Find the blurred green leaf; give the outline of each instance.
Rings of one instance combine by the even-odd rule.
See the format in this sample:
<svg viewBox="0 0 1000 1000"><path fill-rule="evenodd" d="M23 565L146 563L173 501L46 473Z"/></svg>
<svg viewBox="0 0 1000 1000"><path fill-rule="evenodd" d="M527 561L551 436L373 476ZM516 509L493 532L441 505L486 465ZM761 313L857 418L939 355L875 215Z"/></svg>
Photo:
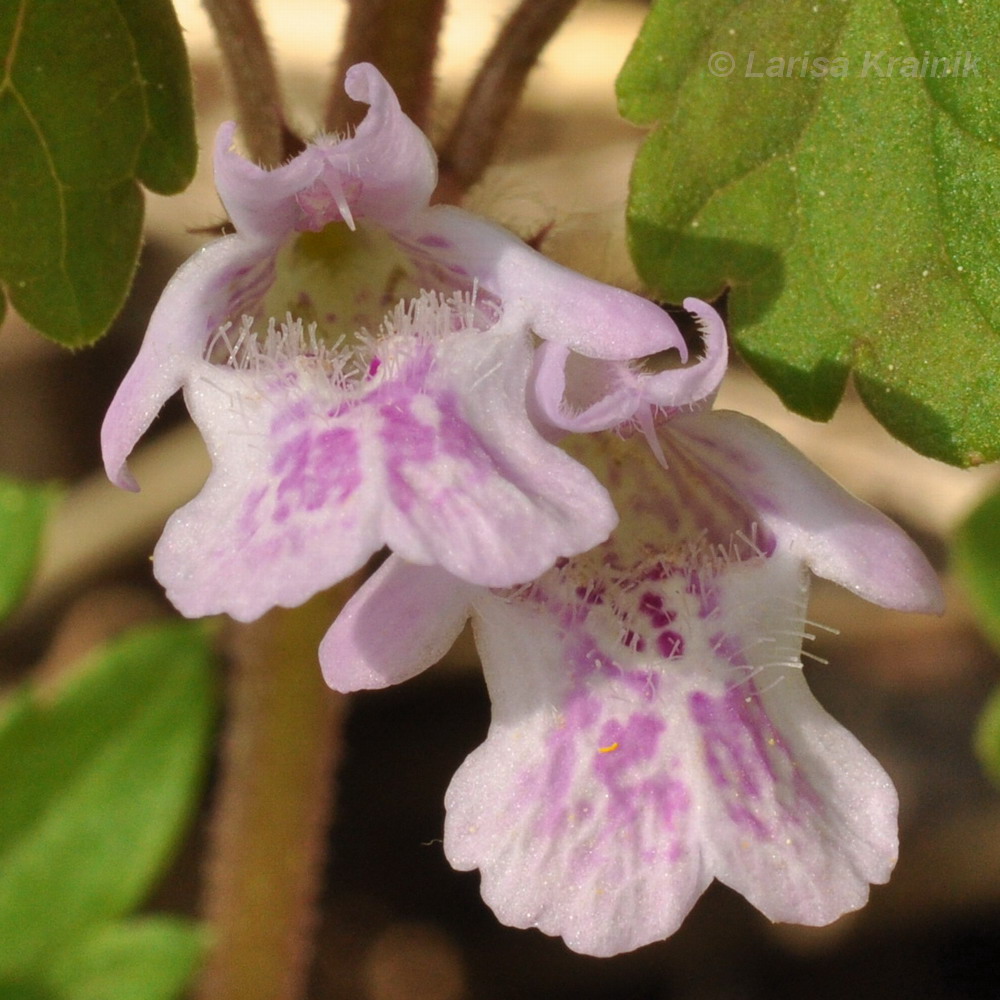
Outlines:
<svg viewBox="0 0 1000 1000"><path fill-rule="evenodd" d="M32 981L16 980L0 980L0 1000L60 1000L45 984Z"/></svg>
<svg viewBox="0 0 1000 1000"><path fill-rule="evenodd" d="M1000 784L1000 689L996 689L988 699L977 723L974 741L976 755L986 772L995 783Z"/></svg>
<svg viewBox="0 0 1000 1000"><path fill-rule="evenodd" d="M196 154L189 72L179 24L168 0L7 0L0 5L0 51L6 68L0 82L0 279L16 309L44 334L70 347L90 343L104 333L125 300L139 253L143 206L138 181L163 194L181 190L193 176Z"/></svg>
<svg viewBox="0 0 1000 1000"><path fill-rule="evenodd" d="M713 300L727 288L734 340L741 352L791 409L818 420L830 418L851 373L866 404L889 430L918 451L961 466L1000 458L1000 275L995 264L1000 248L1000 90L1000 6L992 4L930 4L916 0L658 0L618 80L620 108L633 122L654 127L633 168L628 227L634 260L645 281L668 300L694 295Z"/></svg>
<svg viewBox="0 0 1000 1000"><path fill-rule="evenodd" d="M0 476L0 620L6 618L19 601L30 582L38 560L42 535L50 509L60 492L52 486L28 484Z"/></svg>
<svg viewBox="0 0 1000 1000"><path fill-rule="evenodd" d="M94 655L50 698L27 690L16 695L0 714L0 937L0 980L52 965L55 954L81 940L89 932L128 913L144 898L168 857L190 813L205 766L213 712L213 693L209 653L201 626L190 622L135 630Z"/></svg>
<svg viewBox="0 0 1000 1000"><path fill-rule="evenodd" d="M1000 492L996 492L980 503L961 525L955 535L952 553L953 567L969 598L979 624L996 649L1000 652ZM991 777L1000 784L1000 688L988 700L980 718L975 738L976 754Z"/></svg>
<svg viewBox="0 0 1000 1000"><path fill-rule="evenodd" d="M189 922L161 917L134 920L102 928L58 954L39 978L58 1000L172 1000L182 992L195 971L204 951L204 933Z"/></svg>
<svg viewBox="0 0 1000 1000"><path fill-rule="evenodd" d="M105 926L52 953L45 966L21 977L0 982L0 1000L175 1000L189 983L204 952L204 932L188 921L159 917L148 917Z"/></svg>
<svg viewBox="0 0 1000 1000"><path fill-rule="evenodd" d="M996 648L1000 651L1000 491L989 496L977 506L961 525L956 533L953 546L953 565L968 594L978 619L984 631Z"/></svg>

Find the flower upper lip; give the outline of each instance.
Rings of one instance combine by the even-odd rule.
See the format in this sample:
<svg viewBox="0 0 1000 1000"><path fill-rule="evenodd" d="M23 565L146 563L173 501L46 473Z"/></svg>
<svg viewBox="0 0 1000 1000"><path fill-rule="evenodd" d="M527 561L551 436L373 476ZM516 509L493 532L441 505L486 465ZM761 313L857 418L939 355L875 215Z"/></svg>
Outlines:
<svg viewBox="0 0 1000 1000"><path fill-rule="evenodd" d="M189 381L192 370L223 323L239 321L242 312L257 314L273 275L278 250L304 231L346 223L380 226L401 249L419 263L425 287L445 291L474 290L501 303L506 316L527 332L587 356L622 361L681 346L684 340L670 318L651 302L575 273L547 259L501 228L450 205L428 206L437 175L434 154L426 138L401 111L392 90L373 66L360 64L349 71L346 84L350 96L370 103L369 113L353 135L336 141L325 138L275 170L266 170L242 158L233 147L235 125L222 125L215 144L216 185L237 231L205 247L183 266L166 288L152 316L140 352L111 405L101 435L107 474L121 486L137 488L124 465L128 455L166 399ZM316 198L319 184L327 194Z"/></svg>

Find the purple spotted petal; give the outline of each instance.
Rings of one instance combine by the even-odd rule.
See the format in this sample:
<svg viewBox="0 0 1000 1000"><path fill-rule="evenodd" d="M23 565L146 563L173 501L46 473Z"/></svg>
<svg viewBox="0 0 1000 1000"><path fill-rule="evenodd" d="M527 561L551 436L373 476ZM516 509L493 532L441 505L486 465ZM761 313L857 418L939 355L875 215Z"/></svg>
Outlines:
<svg viewBox="0 0 1000 1000"><path fill-rule="evenodd" d="M469 582L489 586L507 586L534 578L560 557L583 551L605 539L618 519L604 488L581 466L539 435L525 413L525 386L531 361L528 345L501 332L471 333L453 337L442 350L441 369L428 377L434 392L415 392L406 386L389 388L379 408L386 477L385 541L397 554L413 563L433 563Z"/></svg>
<svg viewBox="0 0 1000 1000"><path fill-rule="evenodd" d="M910 611L941 612L944 598L936 575L919 549L889 518L849 494L776 433L745 415L718 410L709 414L679 415L669 423L669 434L680 451L738 494L757 511L759 522L767 526L788 550L798 556L818 575L831 580L880 605Z"/></svg>
<svg viewBox="0 0 1000 1000"><path fill-rule="evenodd" d="M319 654L325 680L333 689L343 692L380 688L401 682L421 672L441 658L454 642L469 616L471 598L478 589L435 567L415 566L391 555L347 603L321 644Z"/></svg>
<svg viewBox="0 0 1000 1000"><path fill-rule="evenodd" d="M688 774L671 759L667 746L682 747L687 734L664 714L653 672L640 670L628 676L578 633L573 639L560 634L558 617L545 609L489 598L476 603L475 631L492 700L492 722L486 742L461 765L446 793L445 853L454 868L481 870L481 894L503 923L563 937L570 949L599 956L615 954L672 934L710 880L694 847L696 823Z"/></svg>
<svg viewBox="0 0 1000 1000"><path fill-rule="evenodd" d="M878 763L851 734L824 711L808 690L799 659L807 600L806 577L798 557L780 549L772 555L728 563L699 596L700 609L712 608L705 619L713 669L686 687L683 703L696 730L693 740L705 792L702 820L706 836L705 855L715 876L740 893L771 919L820 926L866 903L870 884L887 882L897 858L897 798L892 783Z"/></svg>
<svg viewBox="0 0 1000 1000"><path fill-rule="evenodd" d="M273 359L274 368L237 370L204 364L187 392L188 407L204 435L214 466L202 493L170 519L155 554L154 569L175 605L188 616L224 612L244 621L275 605L293 606L354 571L384 543L409 562L437 565L470 583L505 587L534 578L557 559L589 548L605 539L618 519L605 491L588 471L537 434L524 412L524 389L530 365L530 345L503 333L474 331L452 335L442 345L423 344L395 364L399 371L353 396L329 381L321 368ZM475 385L475 396L462 391Z"/></svg>
<svg viewBox="0 0 1000 1000"><path fill-rule="evenodd" d="M772 918L821 925L864 903L870 882L885 881L896 859L895 792L879 765L808 694L797 661L806 589L800 563L786 554L720 563L706 551L691 560L634 573L630 581L577 577L573 562L525 592L476 599L474 623L494 709L488 740L461 766L446 795L445 851L455 868L480 868L483 896L503 922L559 935L575 950L603 957L671 935L713 876L733 886Z"/></svg>
<svg viewBox="0 0 1000 1000"><path fill-rule="evenodd" d="M358 569L382 543L379 521L379 481L370 474L371 446L356 421L326 418L317 403L294 392L294 386L271 385L269 393L251 389L255 374L203 364L186 392L188 407L203 433L214 467L199 496L172 515L154 552L154 572L181 613L193 617L224 612L241 621L252 620L274 605L295 606Z"/></svg>

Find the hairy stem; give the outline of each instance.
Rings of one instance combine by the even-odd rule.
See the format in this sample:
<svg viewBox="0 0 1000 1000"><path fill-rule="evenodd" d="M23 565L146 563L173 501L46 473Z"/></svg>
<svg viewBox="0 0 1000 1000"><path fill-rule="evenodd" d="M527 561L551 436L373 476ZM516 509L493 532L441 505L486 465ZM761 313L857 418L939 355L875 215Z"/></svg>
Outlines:
<svg viewBox="0 0 1000 1000"><path fill-rule="evenodd" d="M265 166L276 166L303 147L302 141L287 126L275 67L253 0L202 0L212 23L221 52L243 139L251 158Z"/></svg>
<svg viewBox="0 0 1000 1000"><path fill-rule="evenodd" d="M228 727L221 763L221 784L212 831L206 878L205 910L214 943L196 995L202 1000L300 1000L305 993L312 956L317 894L322 876L326 835L331 820L335 771L340 755L346 699L324 687L315 653L322 634L356 586L351 579L297 609L276 609L253 624L233 627Z"/></svg>
<svg viewBox="0 0 1000 1000"><path fill-rule="evenodd" d="M376 66L394 89L404 111L420 128L425 128L430 113L433 94L433 73L445 0L350 0L350 9L341 54L332 84L324 123L330 131L339 131L356 123L364 113L363 107L350 100L343 91L344 76L348 68L358 62L370 62Z"/></svg>
<svg viewBox="0 0 1000 1000"><path fill-rule="evenodd" d="M529 74L542 51L579 0L522 0L506 22L476 76L449 134L440 151L441 182L437 194L438 200L456 202L480 177L493 156L501 131L517 104Z"/></svg>

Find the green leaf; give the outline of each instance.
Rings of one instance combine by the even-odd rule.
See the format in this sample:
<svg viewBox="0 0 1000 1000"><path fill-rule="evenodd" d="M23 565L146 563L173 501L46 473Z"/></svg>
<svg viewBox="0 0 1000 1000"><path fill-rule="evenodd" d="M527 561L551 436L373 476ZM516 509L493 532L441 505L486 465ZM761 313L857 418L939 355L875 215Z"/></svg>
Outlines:
<svg viewBox="0 0 1000 1000"><path fill-rule="evenodd" d="M27 484L0 475L0 620L6 618L19 601L31 580L39 556L41 537L50 510L60 492L52 486Z"/></svg>
<svg viewBox="0 0 1000 1000"><path fill-rule="evenodd" d="M171 918L148 917L104 926L50 955L43 968L18 978L0 981L0 1000L172 1000L180 995L194 974L205 949L204 933L190 922Z"/></svg>
<svg viewBox="0 0 1000 1000"><path fill-rule="evenodd" d="M193 176L196 153L189 74L179 26L168 0L9 0L0 5L0 54L4 62L0 91L0 283L19 312L45 334L70 347L92 342L105 331L125 300L139 252L143 206L138 181L163 194L181 190Z"/></svg>
<svg viewBox="0 0 1000 1000"><path fill-rule="evenodd" d="M1000 96L999 6L991 4L931 4L914 0L658 0L618 80L620 107L633 122L655 127L636 159L629 208L629 232L634 260L645 281L666 299L716 298L729 288L729 319L738 349L791 409L818 420L832 416L851 374L866 404L890 431L917 450L960 466L1000 458L1000 277L995 264L1000 248Z"/></svg>
<svg viewBox="0 0 1000 1000"><path fill-rule="evenodd" d="M39 977L52 996L61 1000L172 1000L180 994L191 979L204 952L204 933L190 922L165 918L144 918L102 928L58 954Z"/></svg>
<svg viewBox="0 0 1000 1000"><path fill-rule="evenodd" d="M995 783L1000 785L1000 688L997 688L989 697L977 723L974 739L975 752L984 770Z"/></svg>
<svg viewBox="0 0 1000 1000"><path fill-rule="evenodd" d="M207 756L214 700L209 655L202 628L190 622L138 629L94 654L52 699L25 690L12 699L0 715L0 930L0 979L47 965L55 952L96 927L125 915L144 898L176 842L196 797Z"/></svg>
<svg viewBox="0 0 1000 1000"><path fill-rule="evenodd" d="M952 549L953 567L967 594L979 624L996 649L1000 651L1000 492L996 492L979 504L960 526L955 536ZM974 741L977 754L984 768L994 781L1000 784L1000 688L990 696L979 720Z"/></svg>
<svg viewBox="0 0 1000 1000"><path fill-rule="evenodd" d="M980 503L960 526L956 533L952 550L953 567L968 595L977 618L984 632L996 648L1000 652L1000 492L995 492Z"/></svg>
<svg viewBox="0 0 1000 1000"><path fill-rule="evenodd" d="M0 980L0 1000L59 1000L48 987L41 983L33 981L28 982L21 980Z"/></svg>

